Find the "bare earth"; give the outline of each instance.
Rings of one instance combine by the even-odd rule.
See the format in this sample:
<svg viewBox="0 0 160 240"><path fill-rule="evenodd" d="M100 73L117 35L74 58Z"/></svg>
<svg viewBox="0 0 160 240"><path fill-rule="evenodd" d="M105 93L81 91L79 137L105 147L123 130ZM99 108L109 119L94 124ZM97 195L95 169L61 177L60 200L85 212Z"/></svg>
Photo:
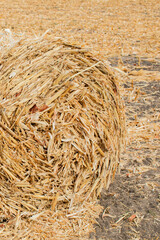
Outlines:
<svg viewBox="0 0 160 240"><path fill-rule="evenodd" d="M10 29L19 36L22 34L31 35L38 35L42 34L49 29L57 36L65 37L71 41L90 48L99 57L111 63L111 66L121 81L122 93L126 106L127 136L126 150L122 156L121 169L114 181L110 186L108 191L103 191L100 202L104 209L95 226L96 233L91 233L90 239L132 240L149 239L158 240L160 235L160 123L160 14L160 0L114 0L110 1L100 0L80 1L70 0L63 1L47 0L46 1L40 0L0 0L0 33L6 29Z"/></svg>
<svg viewBox="0 0 160 240"><path fill-rule="evenodd" d="M127 143L126 152L122 158L123 166L120 172L116 177L114 183L110 186L109 191L104 191L100 203L104 206L104 210L100 217L96 226L96 239L116 239L120 240L137 239L159 239L160 233L160 190L159 192L160 184L160 168L159 164L160 160L159 135L158 130L159 119L157 115L160 110L159 91L160 93L160 81L153 80L148 82L144 81L134 81L134 88L140 88L141 93L136 101L130 101L129 97L125 96L127 122L134 127L129 129L133 135L131 136L132 141ZM131 89L132 83L128 81L123 85L127 92ZM133 55L130 59L131 64L135 62ZM152 71L154 68L154 63L149 70ZM131 216L135 217L132 221L130 220ZM160 71L160 66L156 69Z"/></svg>

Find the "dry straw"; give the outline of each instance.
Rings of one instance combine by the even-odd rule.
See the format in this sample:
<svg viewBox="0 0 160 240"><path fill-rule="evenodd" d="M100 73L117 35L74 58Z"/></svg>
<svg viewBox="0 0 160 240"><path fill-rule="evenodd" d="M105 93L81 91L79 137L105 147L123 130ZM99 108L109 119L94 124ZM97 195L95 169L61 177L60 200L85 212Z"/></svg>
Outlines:
<svg viewBox="0 0 160 240"><path fill-rule="evenodd" d="M0 211L3 218L3 225L1 233L4 239L12 236L19 239L42 239L41 236L46 239L73 238L91 230L91 226L101 208L94 203L104 187L108 187L114 176L119 163L124 133L124 109L119 93L117 80L103 62L97 60L87 50L68 43L61 39L48 34L40 38L32 39L22 39L9 49L1 52L0 66L0 170Z"/></svg>

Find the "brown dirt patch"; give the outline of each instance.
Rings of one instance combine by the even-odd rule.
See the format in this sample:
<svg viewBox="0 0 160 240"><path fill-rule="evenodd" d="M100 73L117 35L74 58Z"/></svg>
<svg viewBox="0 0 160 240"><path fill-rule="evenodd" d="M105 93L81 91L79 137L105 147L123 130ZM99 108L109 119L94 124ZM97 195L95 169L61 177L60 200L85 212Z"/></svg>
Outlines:
<svg viewBox="0 0 160 240"><path fill-rule="evenodd" d="M137 132L137 137L127 144L127 150L123 157L122 163L124 164L120 172L117 176L115 180L111 185L108 191L103 192L100 202L104 206L104 210L100 217L96 226L96 239L127 239L159 239L160 233L160 174L160 153L159 146L160 142L157 134L159 134L159 127L160 120L155 116L160 110L160 104L157 100L159 96L160 85L160 81L153 81L151 82L135 82L134 85L142 88L147 100L142 96L139 97L137 102L128 102L126 96L126 106L129 111L126 112L128 123L131 125L135 123L135 112L137 115L136 126L138 129L138 124L142 123L143 119L147 118L148 127L144 125L148 129L142 133ZM136 218L130 222L128 218L135 214ZM130 83L125 83L126 90L130 88ZM155 136L150 137L148 131L154 132ZM140 129L142 126L139 126L139 131Z"/></svg>

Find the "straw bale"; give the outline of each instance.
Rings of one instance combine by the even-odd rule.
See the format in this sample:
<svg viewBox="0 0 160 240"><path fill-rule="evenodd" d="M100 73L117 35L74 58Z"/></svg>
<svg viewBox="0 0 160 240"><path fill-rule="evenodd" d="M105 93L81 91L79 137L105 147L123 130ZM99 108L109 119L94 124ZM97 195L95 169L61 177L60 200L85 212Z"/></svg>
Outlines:
<svg viewBox="0 0 160 240"><path fill-rule="evenodd" d="M0 64L0 154L1 173L0 177L1 199L1 211L5 215L5 219L9 219L14 216L14 231L20 228L19 234L30 234L30 226L32 221L42 220L36 226L46 222L50 225L54 223L55 229L61 229L61 234L72 237L73 232L69 229L80 224L79 219L87 217L94 219L101 208L94 203L104 187L108 187L114 176L119 163L124 133L124 107L119 94L118 81L110 70L103 62L98 60L87 50L66 42L60 38L55 38L51 35L47 35L40 38L32 39L22 39L7 50L1 51ZM23 224L19 225L23 218L28 218L28 229L24 230ZM81 225L81 229L85 228L85 219ZM76 222L72 226L68 219ZM8 226L8 233L13 232ZM66 226L64 232L62 226ZM68 233L65 232L68 226Z"/></svg>

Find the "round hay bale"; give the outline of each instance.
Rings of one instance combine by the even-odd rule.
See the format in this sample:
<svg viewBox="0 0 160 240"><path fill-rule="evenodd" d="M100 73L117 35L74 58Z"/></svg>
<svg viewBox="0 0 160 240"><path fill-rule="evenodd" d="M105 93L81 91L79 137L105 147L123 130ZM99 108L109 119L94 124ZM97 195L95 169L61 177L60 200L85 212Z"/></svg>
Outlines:
<svg viewBox="0 0 160 240"><path fill-rule="evenodd" d="M124 116L123 105L120 97L116 79L112 73L103 62L96 59L86 50L68 43L61 39L54 39L53 36L46 36L42 38L29 40L23 39L18 42L8 50L1 55L0 64L0 157L1 168L0 182L3 183L6 193L3 200L9 202L13 212L25 209L32 211L48 208L54 210L56 205L61 207L70 208L75 204L82 204L85 200L99 196L103 187L108 187L115 174L119 162L124 130Z"/></svg>

